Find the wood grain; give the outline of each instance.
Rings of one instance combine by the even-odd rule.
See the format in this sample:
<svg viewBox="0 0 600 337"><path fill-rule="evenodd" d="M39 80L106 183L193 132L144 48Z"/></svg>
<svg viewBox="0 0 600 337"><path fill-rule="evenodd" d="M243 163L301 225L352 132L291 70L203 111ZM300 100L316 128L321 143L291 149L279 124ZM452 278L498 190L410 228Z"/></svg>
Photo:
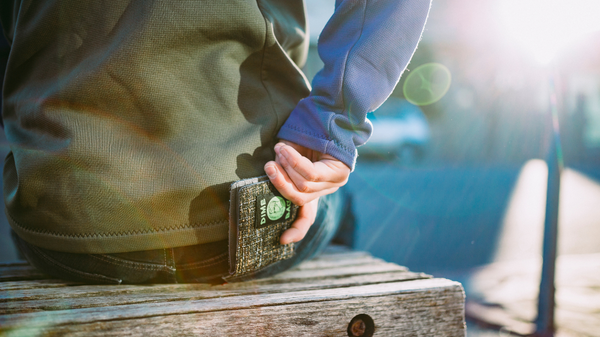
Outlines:
<svg viewBox="0 0 600 337"><path fill-rule="evenodd" d="M88 285L48 279L26 265L0 265L0 335L57 335L80 336L118 335L131 336L171 336L190 335L213 336L244 336L248 335L269 336L345 336L348 323L356 314L368 314L375 320L376 336L464 336L464 291L459 283L443 279L436 279L426 274L410 272L406 268L377 259L364 252L355 252L342 249L330 249L324 254L293 269L270 278L253 281L220 285L196 284L129 285Z"/></svg>
<svg viewBox="0 0 600 337"><path fill-rule="evenodd" d="M28 280L32 280L46 279L50 278L45 274L41 273L31 266L27 265L17 264L19 265L8 265L0 266L0 282L11 281Z"/></svg>
<svg viewBox="0 0 600 337"><path fill-rule="evenodd" d="M198 285L189 285L125 286L75 286L66 291L56 291L56 288L49 288L8 291L0 294L0 311L6 314L24 312L86 308L141 303L152 303L168 301L177 301L225 297L249 294L276 293L286 293L292 291L296 291L337 288L360 285L379 284L390 282L411 280L424 278L422 274L406 272L371 275L363 275L331 280L316 280L310 283L302 282L294 282L282 284L250 283L251 282L230 284L222 286Z"/></svg>
<svg viewBox="0 0 600 337"><path fill-rule="evenodd" d="M305 303L294 305L279 305L254 308L169 316L159 316L147 318L83 324L75 327L69 325L58 327L54 330L58 334L68 336L100 336L104 335L135 336L163 336L174 335L174 330L179 335L212 336L345 336L348 323L356 314L368 314L373 318L376 328L375 336L464 336L464 324L462 318L460 303L461 297L454 292L446 291L427 294L414 293L403 296L388 296L348 300ZM239 327L243 327L242 334Z"/></svg>

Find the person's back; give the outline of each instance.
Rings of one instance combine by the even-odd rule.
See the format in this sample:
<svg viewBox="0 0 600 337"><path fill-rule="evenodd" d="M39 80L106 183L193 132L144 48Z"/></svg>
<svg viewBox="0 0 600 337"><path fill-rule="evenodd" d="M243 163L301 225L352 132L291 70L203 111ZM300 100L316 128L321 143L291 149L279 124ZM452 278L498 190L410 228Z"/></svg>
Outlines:
<svg viewBox="0 0 600 337"><path fill-rule="evenodd" d="M298 243L295 256L250 276L264 276L285 269L319 251L330 240L341 219L341 197L334 192L345 184L357 158L356 147L366 142L373 129L366 116L388 97L416 48L429 8L430 0L337 0L334 14L319 39L319 53L325 65L310 87L299 68L306 59L307 45L303 0L215 1L117 0L106 3L92 0L17 1L0 3L0 21L11 48L3 89L3 123L11 148L4 165L4 192L7 214L17 243L31 264L53 275L92 282L190 282L227 275L227 237L235 234L229 227L229 189L233 181L267 174L274 190L298 206L298 218L279 237L279 244Z"/></svg>
<svg viewBox="0 0 600 337"><path fill-rule="evenodd" d="M261 175L264 164L273 158L277 132L299 100L310 93L304 77L292 60L303 63L306 46L302 3L297 1L276 5L266 2L230 1L55 1L16 1L13 8L2 8L2 22L12 44L4 90L5 100L3 120L12 151L6 160L4 177L7 212L12 226L19 236L40 247L78 253L110 253L198 244L227 238L229 185L238 179Z"/></svg>

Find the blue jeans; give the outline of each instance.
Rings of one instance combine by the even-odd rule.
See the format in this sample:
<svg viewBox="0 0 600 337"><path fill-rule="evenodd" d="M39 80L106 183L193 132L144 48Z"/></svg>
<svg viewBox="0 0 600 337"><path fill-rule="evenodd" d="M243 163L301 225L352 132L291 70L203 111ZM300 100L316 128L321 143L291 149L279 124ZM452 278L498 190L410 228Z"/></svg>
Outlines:
<svg viewBox="0 0 600 337"><path fill-rule="evenodd" d="M228 275L228 240L190 246L112 254L79 254L54 251L32 245L21 239L13 232L13 240L30 264L42 272L57 278L94 284L181 283L223 283L222 277ZM236 279L235 281L267 277L291 268L301 262L314 256L324 249L331 240L348 210L345 194L341 191L320 198L317 219L303 240L296 244L295 253L292 258L275 263L255 273L254 275Z"/></svg>

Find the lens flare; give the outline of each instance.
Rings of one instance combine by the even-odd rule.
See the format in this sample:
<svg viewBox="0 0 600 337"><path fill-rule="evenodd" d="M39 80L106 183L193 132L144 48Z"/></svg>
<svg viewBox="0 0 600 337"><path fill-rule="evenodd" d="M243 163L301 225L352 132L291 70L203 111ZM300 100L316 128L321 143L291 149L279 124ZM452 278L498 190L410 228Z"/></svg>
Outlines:
<svg viewBox="0 0 600 337"><path fill-rule="evenodd" d="M406 80L403 87L403 92L406 99L412 104L420 106L428 105L436 102L442 98L447 92L451 83L451 74L447 67L438 63L428 63L422 65L411 71Z"/></svg>
<svg viewBox="0 0 600 337"><path fill-rule="evenodd" d="M596 0L502 0L497 2L498 17L501 23L501 28L508 37L516 41L526 50L541 64L549 64L555 56L569 45L583 38L588 34L600 30L600 1Z"/></svg>

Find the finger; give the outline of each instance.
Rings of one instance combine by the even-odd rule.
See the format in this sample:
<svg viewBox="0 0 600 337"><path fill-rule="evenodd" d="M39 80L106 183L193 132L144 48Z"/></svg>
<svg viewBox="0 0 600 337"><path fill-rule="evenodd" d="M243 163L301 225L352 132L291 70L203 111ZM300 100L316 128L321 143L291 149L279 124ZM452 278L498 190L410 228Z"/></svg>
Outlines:
<svg viewBox="0 0 600 337"><path fill-rule="evenodd" d="M276 154L276 156L279 156L280 154L280 148L286 145L282 142L279 142L275 145L274 150Z"/></svg>
<svg viewBox="0 0 600 337"><path fill-rule="evenodd" d="M289 165L286 161L286 159L282 157L281 160L282 167L286 170L286 172L298 191L304 193L308 193L319 192L323 190L328 189L335 187L339 187L342 185L341 183L325 181L321 182L315 182L306 180L304 176L303 176L295 170L289 167Z"/></svg>
<svg viewBox="0 0 600 337"><path fill-rule="evenodd" d="M295 188L294 184L289 177L284 169L276 162L271 161L266 163L264 168L265 172L275 187L282 195L290 200L288 196L294 192Z"/></svg>
<svg viewBox="0 0 600 337"><path fill-rule="evenodd" d="M315 171L315 166L312 161L308 158L300 154L297 150L290 146L284 145L279 148L279 156L280 162L286 170L294 170L300 174L305 180L312 181L320 181L320 172Z"/></svg>
<svg viewBox="0 0 600 337"><path fill-rule="evenodd" d="M328 155L323 155L321 159L314 163L315 169L320 172L322 176L326 176L325 180L343 185L346 183L351 172L351 169L347 165L340 161Z"/></svg>
<svg viewBox="0 0 600 337"><path fill-rule="evenodd" d="M328 189L322 190L318 192L308 193L303 193L295 191L288 192L288 191L283 192L279 190L282 195L296 205L301 206L305 205L309 203L322 196L327 195L333 193L339 189L339 187L333 187Z"/></svg>
<svg viewBox="0 0 600 337"><path fill-rule="evenodd" d="M280 140L278 144L275 145L279 147L286 146L292 147L294 149L303 156L306 157L312 161L317 159L313 158L314 151L305 147L289 141L284 140Z"/></svg>
<svg viewBox="0 0 600 337"><path fill-rule="evenodd" d="M312 182L331 182L344 184L349 176L351 169L346 165L335 158L325 154L321 156L320 160L313 162L302 155L291 146L282 145L278 149L278 163L283 166L295 182L296 181L290 171L296 171L305 181Z"/></svg>
<svg viewBox="0 0 600 337"><path fill-rule="evenodd" d="M319 195L312 196L308 193L302 193L298 191L295 185L289 177L285 170L277 163L271 161L266 164L264 169L274 186L281 194L285 198L293 202L295 205L302 206L317 197Z"/></svg>
<svg viewBox="0 0 600 337"><path fill-rule="evenodd" d="M318 197L333 193L340 188L337 186L322 189L316 192L308 193L303 193L299 191L289 177L284 169L276 163L271 161L266 164L264 169L270 180L283 197L291 201L296 205L302 206L318 198Z"/></svg>
<svg viewBox="0 0 600 337"><path fill-rule="evenodd" d="M297 218L292 225L292 227L285 231L282 235L280 239L280 244L287 244L293 242L297 242L303 239L310 228L314 222L316 218L318 207L318 199L315 200L299 209Z"/></svg>

